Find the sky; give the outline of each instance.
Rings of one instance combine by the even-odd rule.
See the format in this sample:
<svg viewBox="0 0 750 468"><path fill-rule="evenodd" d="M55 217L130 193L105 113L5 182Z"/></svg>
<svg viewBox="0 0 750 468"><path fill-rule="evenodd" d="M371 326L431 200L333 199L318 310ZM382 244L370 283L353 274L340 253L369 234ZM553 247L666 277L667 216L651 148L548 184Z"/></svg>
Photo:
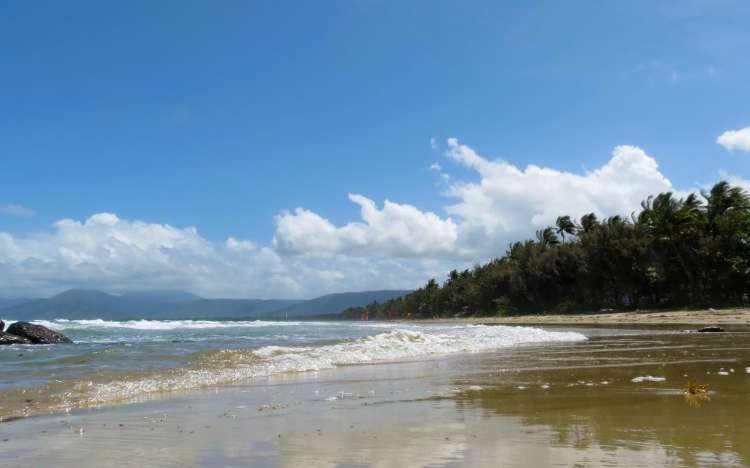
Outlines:
<svg viewBox="0 0 750 468"><path fill-rule="evenodd" d="M138 289L184 289L208 297L306 298L332 292L417 287L432 277L442 280L451 268L465 268L503 254L510 242L524 239L562 214L630 215L648 195L668 190L681 194L705 188L722 179L750 189L750 3L744 0L602 1L232 1L30 2L11 0L0 5L0 297L45 296L73 287L119 291Z"/></svg>

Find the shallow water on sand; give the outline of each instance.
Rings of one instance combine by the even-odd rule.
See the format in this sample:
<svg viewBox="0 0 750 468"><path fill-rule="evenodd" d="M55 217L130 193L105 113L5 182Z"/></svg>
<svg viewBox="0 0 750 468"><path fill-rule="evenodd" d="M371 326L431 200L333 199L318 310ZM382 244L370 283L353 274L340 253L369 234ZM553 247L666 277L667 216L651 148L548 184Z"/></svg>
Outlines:
<svg viewBox="0 0 750 468"><path fill-rule="evenodd" d="M144 403L31 418L0 425L2 466L120 466L125 465L300 466L747 466L750 461L750 430L746 421L750 406L750 334L741 331L722 334L699 334L579 329L589 340L517 346L489 352L465 353L401 363L343 367L317 372L272 375L237 384L178 394L172 393ZM689 380L708 386L709 393L699 398L686 398L682 389Z"/></svg>
<svg viewBox="0 0 750 468"><path fill-rule="evenodd" d="M0 420L31 415L141 400L155 394L230 384L279 374L333 369L342 366L401 361L466 352L482 352L533 343L561 342L585 340L586 336L576 332L558 332L526 327L350 322L180 321L137 320L122 322L95 320L58 320L41 324L65 332L76 344L39 346L17 345L0 347Z"/></svg>

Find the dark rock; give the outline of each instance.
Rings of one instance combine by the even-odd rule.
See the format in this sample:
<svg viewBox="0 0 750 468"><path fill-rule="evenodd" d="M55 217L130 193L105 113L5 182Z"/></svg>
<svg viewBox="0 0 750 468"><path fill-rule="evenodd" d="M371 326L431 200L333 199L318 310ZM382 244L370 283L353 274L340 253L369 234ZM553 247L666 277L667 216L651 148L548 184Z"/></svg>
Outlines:
<svg viewBox="0 0 750 468"><path fill-rule="evenodd" d="M0 332L4 331L5 324L4 321L0 320Z"/></svg>
<svg viewBox="0 0 750 468"><path fill-rule="evenodd" d="M73 343L70 339L60 333L54 331L40 325L32 324L28 322L16 322L8 327L7 333L19 336L26 338L35 344L69 343Z"/></svg>
<svg viewBox="0 0 750 468"><path fill-rule="evenodd" d="M718 326L709 326L696 330L700 333L719 332L724 332L724 329Z"/></svg>
<svg viewBox="0 0 750 468"><path fill-rule="evenodd" d="M31 341L26 338L19 336L14 335L0 331L0 345L26 344L31 344Z"/></svg>

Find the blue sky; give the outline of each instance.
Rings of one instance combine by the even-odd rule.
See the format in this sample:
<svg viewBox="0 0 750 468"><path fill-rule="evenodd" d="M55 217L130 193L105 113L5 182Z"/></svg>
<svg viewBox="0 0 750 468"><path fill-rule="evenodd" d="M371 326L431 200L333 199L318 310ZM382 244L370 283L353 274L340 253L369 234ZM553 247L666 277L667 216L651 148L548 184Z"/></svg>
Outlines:
<svg viewBox="0 0 750 468"><path fill-rule="evenodd" d="M638 147L643 153L626 152L639 168L643 158L656 160L654 184L634 184L624 179L620 198L631 204L652 189L689 190L715 182L722 170L738 184L750 177L749 135L738 134L731 144L716 144L720 134L750 127L750 53L750 3L738 0L652 1L616 2L459 2L437 1L245 2L4 2L0 18L0 231L7 241L0 245L0 276L8 286L0 295L50 293L69 287L92 286L115 290L133 287L184 287L207 295L310 296L317 293L375 287L412 287L447 268L484 260L501 253L507 240L526 234L551 215L519 193L482 192L481 203L471 194L491 186L501 168L483 170L466 156L471 149L488 162L499 160L522 171L530 164L582 177L609 163L616 146ZM548 196L568 203L552 203L549 207L577 214L582 210L626 210L630 205L599 203L594 188L586 201L569 196L576 177ZM166 226L209 250L183 250L167 241L135 242L132 230L137 219L156 231ZM152 264L100 263L102 255L153 257L152 247L165 256L166 270ZM372 199L382 225L363 219L362 205L349 200L348 193ZM243 241L253 255L239 263L226 249L228 238ZM117 214L104 231L85 225L97 213ZM82 231L71 241L54 222L75 219ZM243 283L218 286L206 278L240 276ZM326 277L306 279L288 272L327 271ZM524 180L530 192L550 184L532 178ZM175 274L189 264L203 280ZM365 264L373 269L364 279L350 280ZM261 279L277 274L279 282L267 285ZM483 216L488 208L503 224ZM397 205L386 215L385 199ZM122 244L137 250L119 253Z"/></svg>

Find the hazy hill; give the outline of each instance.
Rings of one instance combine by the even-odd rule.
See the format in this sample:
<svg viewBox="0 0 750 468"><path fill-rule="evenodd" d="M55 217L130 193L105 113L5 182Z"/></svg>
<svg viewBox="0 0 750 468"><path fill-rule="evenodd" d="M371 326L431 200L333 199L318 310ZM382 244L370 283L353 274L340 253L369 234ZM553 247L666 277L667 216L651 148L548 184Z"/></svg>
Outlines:
<svg viewBox="0 0 750 468"><path fill-rule="evenodd" d="M117 297L103 292L90 290L70 290L49 298L33 300L2 309L2 315L7 318L18 319L80 318L96 318L99 313L103 314L102 318L108 317L119 318L127 315L128 311L132 311L132 304Z"/></svg>
<svg viewBox="0 0 750 468"><path fill-rule="evenodd" d="M338 314L351 307L361 307L376 302L381 303L391 299L403 296L411 292L407 290L381 290L377 291L370 291L343 293L338 293L326 295L286 307L277 314L281 317L287 315L290 317L299 317Z"/></svg>
<svg viewBox="0 0 750 468"><path fill-rule="evenodd" d="M119 297L133 301L160 303L171 303L195 301L203 299L199 296L185 291L177 290L155 290L151 291L132 291L123 293Z"/></svg>
<svg viewBox="0 0 750 468"><path fill-rule="evenodd" d="M9 307L28 302L32 300L28 298L0 298L0 310Z"/></svg>
<svg viewBox="0 0 750 468"><path fill-rule="evenodd" d="M149 317L170 318L244 318L251 319L270 318L276 311L301 302L298 300L276 299L265 300L257 299L201 299L195 301L166 304L160 304L153 306L154 313L148 315Z"/></svg>
<svg viewBox="0 0 750 468"><path fill-rule="evenodd" d="M348 308L370 304L374 301L382 302L405 294L409 291L370 291L351 293L332 294L305 301L280 299L263 300L259 299L205 299L183 291L162 291L132 292L116 295L94 290L70 290L49 298L10 303L7 307L0 308L0 317L19 320L66 318L64 319L90 319L119 320L144 318L159 319L183 319L244 318L249 319L274 318L278 319L337 314Z"/></svg>
<svg viewBox="0 0 750 468"><path fill-rule="evenodd" d="M161 292L124 294L119 296L98 291L82 290L70 290L49 298L32 300L1 309L4 317L15 319L51 319L56 318L79 319L92 319L96 318L114 320L141 318L197 318L242 317L254 318L267 315L272 312L299 302L294 300L269 300L247 299L240 300L202 299L188 293L171 291L168 295Z"/></svg>

